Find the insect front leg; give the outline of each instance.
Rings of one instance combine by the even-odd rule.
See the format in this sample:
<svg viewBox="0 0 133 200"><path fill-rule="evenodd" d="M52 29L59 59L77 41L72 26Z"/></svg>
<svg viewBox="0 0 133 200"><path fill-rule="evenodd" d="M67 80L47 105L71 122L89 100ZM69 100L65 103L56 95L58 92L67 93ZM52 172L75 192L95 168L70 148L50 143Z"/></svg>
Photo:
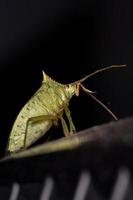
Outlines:
<svg viewBox="0 0 133 200"><path fill-rule="evenodd" d="M65 136L69 136L69 132L68 127L62 115L60 118L63 130Z"/></svg>
<svg viewBox="0 0 133 200"><path fill-rule="evenodd" d="M71 113L68 107L68 106L65 105L64 109L65 111L65 113L68 119L70 128L70 132L72 135L75 131L76 133L76 129L72 120Z"/></svg>
<svg viewBox="0 0 133 200"><path fill-rule="evenodd" d="M32 126L41 122L50 121L48 120L53 121L54 124L57 124L57 120L56 116L50 115L40 115L42 116L38 116L30 118L27 120L26 128L25 133L24 140L24 144L23 148L26 149L27 145L26 144L28 135L28 131L31 126L32 129Z"/></svg>

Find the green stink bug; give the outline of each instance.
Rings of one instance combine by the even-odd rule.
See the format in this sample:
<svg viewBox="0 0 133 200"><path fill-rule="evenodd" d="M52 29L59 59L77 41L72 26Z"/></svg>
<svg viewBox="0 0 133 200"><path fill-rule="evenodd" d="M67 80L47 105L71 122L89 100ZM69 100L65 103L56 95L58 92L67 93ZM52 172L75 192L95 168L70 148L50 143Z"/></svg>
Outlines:
<svg viewBox="0 0 133 200"><path fill-rule="evenodd" d="M95 97L92 91L84 87L82 83L83 82L90 77L98 73L112 68L125 67L125 65L113 65L108 67L102 68L90 74L79 80L69 84L62 84L57 82L51 78L43 71L43 79L41 87L37 91L31 98L24 106L19 113L13 125L11 132L9 136L7 148L7 152L12 153L25 149L35 142L49 130L53 124L57 126L59 119L62 125L63 131L65 136L68 136L76 131L71 115L69 108L68 109L69 102L73 95L79 96L80 89L82 90L90 96L109 112L116 121L117 117L113 114L111 110ZM64 112L65 113L69 123L69 129L63 117Z"/></svg>

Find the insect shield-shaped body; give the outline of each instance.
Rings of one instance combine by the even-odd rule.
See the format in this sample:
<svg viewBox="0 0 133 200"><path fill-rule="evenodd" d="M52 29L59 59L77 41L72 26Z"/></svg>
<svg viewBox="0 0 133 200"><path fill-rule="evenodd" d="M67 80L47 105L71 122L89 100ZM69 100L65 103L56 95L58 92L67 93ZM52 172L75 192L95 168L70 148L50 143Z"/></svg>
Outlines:
<svg viewBox="0 0 133 200"><path fill-rule="evenodd" d="M70 132L74 132L75 128L72 122L71 123L71 130L69 131L66 124L64 119L63 118L63 111L65 110L67 114L67 116L70 115L68 108L67 108L69 101L75 92L76 88L75 87L77 86L73 85L74 86L68 85L64 85L57 82L52 79L43 72L43 79L41 87L39 89L31 98L25 105L21 110L17 117L10 134L7 147L7 152L12 153L12 152L16 152L20 150L29 146L37 140L49 130L53 124L57 125L59 119L61 120L65 135L66 134Z"/></svg>
<svg viewBox="0 0 133 200"><path fill-rule="evenodd" d="M68 106L70 100L74 94L77 96L79 95L79 90L81 89L88 94L102 106L112 115L114 119L117 119L115 115L100 101L93 95L93 92L85 88L81 83L90 77L100 72L113 68L119 67L123 67L126 65L113 65L96 71L89 75L79 80L69 84L64 85L57 82L52 79L47 75L43 71L43 79L41 87L38 90L25 105L21 110L16 119L12 128L8 141L7 152L12 153L19 151L28 147L32 144L42 136L50 129L52 125L57 125L60 119L62 125L63 131L65 136L72 134L76 131L71 116ZM69 129L63 117L64 112L65 113L69 123Z"/></svg>

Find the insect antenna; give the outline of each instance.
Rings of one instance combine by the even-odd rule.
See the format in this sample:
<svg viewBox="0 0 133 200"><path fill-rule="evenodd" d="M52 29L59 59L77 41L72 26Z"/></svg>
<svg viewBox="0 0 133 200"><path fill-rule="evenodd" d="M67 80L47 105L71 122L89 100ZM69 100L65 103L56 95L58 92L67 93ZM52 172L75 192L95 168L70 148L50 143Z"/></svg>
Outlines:
<svg viewBox="0 0 133 200"><path fill-rule="evenodd" d="M119 120L118 119L116 116L107 106L94 96L92 92L89 92L91 91L86 88L81 84L80 85L81 87L84 92L91 96L92 100L93 99L105 109L115 120Z"/></svg>
<svg viewBox="0 0 133 200"><path fill-rule="evenodd" d="M80 83L85 81L87 79L91 77L92 77L92 76L104 71L114 68L126 67L126 65L110 65L112 66L105 67L97 70L88 75L83 78L79 80Z"/></svg>
<svg viewBox="0 0 133 200"><path fill-rule="evenodd" d="M85 81L87 79L91 77L92 77L92 76L104 71L114 68L126 67L125 63L124 65L113 65L99 69L86 76L81 79L70 84L71 85L76 85L77 88L76 88L75 92L76 96L79 96L79 88L81 85L82 90L91 96L91 98L92 98L106 110L115 120L119 120L118 119L114 113L103 103L92 94L96 93L94 92L90 90L89 90L82 85L81 83Z"/></svg>

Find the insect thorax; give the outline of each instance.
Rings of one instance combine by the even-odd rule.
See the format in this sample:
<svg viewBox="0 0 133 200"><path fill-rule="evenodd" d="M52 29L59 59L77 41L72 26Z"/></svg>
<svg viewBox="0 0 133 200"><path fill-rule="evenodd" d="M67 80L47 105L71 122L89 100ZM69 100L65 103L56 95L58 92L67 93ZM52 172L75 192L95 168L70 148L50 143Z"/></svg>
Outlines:
<svg viewBox="0 0 133 200"><path fill-rule="evenodd" d="M58 110L59 107L63 107L63 105L69 103L69 102L71 98L75 93L75 85L69 84L61 84L57 82L52 79L48 79L47 81L43 82L41 87L39 91L38 90L38 94L45 105L46 104L48 105L46 106L50 109Z"/></svg>

